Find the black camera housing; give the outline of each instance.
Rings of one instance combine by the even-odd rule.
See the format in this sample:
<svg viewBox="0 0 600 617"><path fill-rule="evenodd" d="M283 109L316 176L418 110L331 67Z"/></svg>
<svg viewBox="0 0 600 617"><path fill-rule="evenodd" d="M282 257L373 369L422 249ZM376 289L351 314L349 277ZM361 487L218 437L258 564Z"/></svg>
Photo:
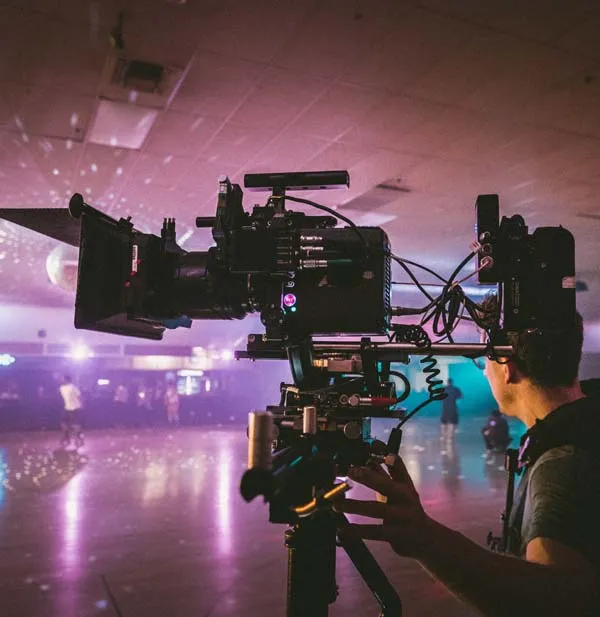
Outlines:
<svg viewBox="0 0 600 617"><path fill-rule="evenodd" d="M283 192L290 187L273 187L274 195L265 206L255 206L251 214L243 210L241 187L224 178L220 180L216 216L197 219L197 225L205 227L211 225L215 245L205 252L186 252L176 244L174 219L166 219L160 237L136 231L128 220L116 221L88 206L81 208L82 197L74 196L82 220L75 318L75 327L143 338L161 339L165 328L189 325L191 319L240 319L253 312L260 312L268 340L302 339L317 334L376 335L387 333L391 311L391 273L389 240L383 229L366 227L335 228L336 220L333 216L312 216L283 209ZM339 185L348 172L310 172L303 180L298 173L255 177L254 185L291 180L296 187Z"/></svg>
<svg viewBox="0 0 600 617"><path fill-rule="evenodd" d="M539 227L531 235L522 216L503 217L499 222L498 195L479 195L476 202L477 238L482 247L477 259L480 268L485 257L493 259L491 267L481 269L478 273L478 279L481 284L500 283L502 303L501 309L502 317L501 329L505 332L517 332L529 329L558 330L574 326L576 319L575 241L571 233L563 227Z"/></svg>

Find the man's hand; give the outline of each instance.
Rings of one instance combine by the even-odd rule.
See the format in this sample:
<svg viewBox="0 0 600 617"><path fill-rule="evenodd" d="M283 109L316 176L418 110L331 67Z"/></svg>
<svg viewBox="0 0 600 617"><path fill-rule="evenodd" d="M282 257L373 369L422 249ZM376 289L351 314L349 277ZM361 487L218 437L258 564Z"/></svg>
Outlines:
<svg viewBox="0 0 600 617"><path fill-rule="evenodd" d="M400 457L395 457L393 464L388 466L390 475L386 474L381 467L352 467L349 471L349 477L386 497L387 501L365 501L346 499L336 503L336 509L343 512L382 520L382 524L351 524L340 529L339 533L346 537L385 541L389 542L395 552L403 556L408 556L419 559L424 556L429 540L432 521L423 510L420 499L408 472Z"/></svg>

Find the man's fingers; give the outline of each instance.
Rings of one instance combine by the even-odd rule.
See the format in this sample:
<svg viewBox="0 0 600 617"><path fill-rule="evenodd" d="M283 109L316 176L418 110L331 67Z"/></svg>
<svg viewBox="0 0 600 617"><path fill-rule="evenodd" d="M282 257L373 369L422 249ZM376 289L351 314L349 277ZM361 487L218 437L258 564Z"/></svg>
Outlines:
<svg viewBox="0 0 600 617"><path fill-rule="evenodd" d="M387 467L391 477L395 480L402 483L406 484L415 490L414 484L404 462L400 456L395 456L392 465L388 464Z"/></svg>
<svg viewBox="0 0 600 617"><path fill-rule="evenodd" d="M389 504L375 501L365 501L350 499L343 499L335 505L336 510L346 513L375 518L383 519L388 515L390 508Z"/></svg>
<svg viewBox="0 0 600 617"><path fill-rule="evenodd" d="M362 484L396 501L410 499L414 494L414 488L409 487L402 483L397 481L383 473L364 467L352 467L349 471L349 477Z"/></svg>

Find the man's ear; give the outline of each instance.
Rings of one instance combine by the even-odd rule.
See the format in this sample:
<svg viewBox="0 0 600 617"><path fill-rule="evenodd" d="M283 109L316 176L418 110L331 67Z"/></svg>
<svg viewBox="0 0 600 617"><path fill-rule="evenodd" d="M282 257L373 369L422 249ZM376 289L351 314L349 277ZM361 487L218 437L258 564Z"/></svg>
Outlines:
<svg viewBox="0 0 600 617"><path fill-rule="evenodd" d="M515 384L521 381L522 376L516 364L513 360L510 359L502 365L504 372L504 379L506 384Z"/></svg>

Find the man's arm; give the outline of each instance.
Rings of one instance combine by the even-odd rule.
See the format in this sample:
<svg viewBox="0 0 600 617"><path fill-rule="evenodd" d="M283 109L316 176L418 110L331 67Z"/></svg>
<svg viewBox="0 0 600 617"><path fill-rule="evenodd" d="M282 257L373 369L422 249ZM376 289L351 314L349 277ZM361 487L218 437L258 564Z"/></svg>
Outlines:
<svg viewBox="0 0 600 617"><path fill-rule="evenodd" d="M527 561L491 552L462 535L429 518L425 513L410 477L399 457L390 468L391 477L379 470L365 468L351 469L350 477L386 496L388 502L345 500L335 507L346 512L383 520L383 525L351 525L339 532L366 539L387 541L398 554L415 558L436 578L463 600L489 617L512 617L517 614L532 617L587 617L598 600L598 584L594 568L580 552L556 540L540 537L532 538L527 546Z"/></svg>
<svg viewBox="0 0 600 617"><path fill-rule="evenodd" d="M526 615L530 617L569 617L587 616L598 601L598 591L594 568L580 553L554 540L537 538L527 545L527 561L491 552L462 535L432 520L430 524L430 547L419 560L425 569L447 586L453 593L489 617L512 617L516 615Z"/></svg>

